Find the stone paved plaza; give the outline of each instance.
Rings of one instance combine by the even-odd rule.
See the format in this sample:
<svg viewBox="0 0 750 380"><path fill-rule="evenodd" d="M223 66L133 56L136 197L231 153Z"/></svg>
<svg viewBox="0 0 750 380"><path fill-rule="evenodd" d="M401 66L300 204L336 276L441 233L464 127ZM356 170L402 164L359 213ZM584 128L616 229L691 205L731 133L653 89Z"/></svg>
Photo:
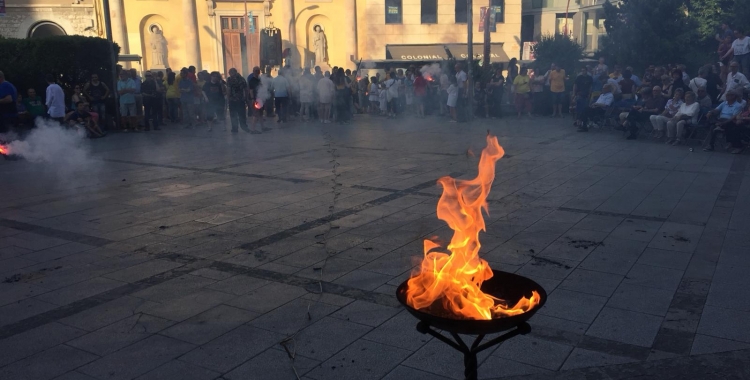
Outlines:
<svg viewBox="0 0 750 380"><path fill-rule="evenodd" d="M439 380L463 378L463 358L448 346L415 330L416 320L399 305L393 293L421 256L423 238L437 235L447 240L452 232L436 218L437 178L448 174L469 179L476 175L477 157L489 129L506 149L490 195L486 234L482 234L482 256L498 269L523 274L545 286L549 301L530 321L533 331L480 354L480 378L651 379L736 379L750 377L750 215L750 172L747 155L707 153L645 141L626 141L615 131L576 133L568 120L532 119L450 124L435 118L390 120L361 116L351 125L295 124L261 135L169 127L159 132L114 135L91 142L93 163L85 172L67 173L50 164L0 161L0 380L250 379L363 380Z"/></svg>

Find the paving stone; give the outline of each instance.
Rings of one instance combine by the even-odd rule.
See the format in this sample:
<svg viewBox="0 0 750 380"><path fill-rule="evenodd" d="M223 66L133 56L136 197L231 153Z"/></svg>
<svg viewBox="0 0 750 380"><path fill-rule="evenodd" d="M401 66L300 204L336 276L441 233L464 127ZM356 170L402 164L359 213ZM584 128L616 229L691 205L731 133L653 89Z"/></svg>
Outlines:
<svg viewBox="0 0 750 380"><path fill-rule="evenodd" d="M428 335L419 333L416 329L418 320L406 311L402 311L364 336L364 339L370 340L392 346L414 351L420 348L432 338Z"/></svg>
<svg viewBox="0 0 750 380"><path fill-rule="evenodd" d="M679 285L683 275L682 271L639 264L635 264L628 273L623 281L624 284L635 285L654 288L671 291L675 291Z"/></svg>
<svg viewBox="0 0 750 380"><path fill-rule="evenodd" d="M145 314L137 314L73 340L66 344L94 354L102 356L107 355L138 341L145 339L158 332L174 324L175 322Z"/></svg>
<svg viewBox="0 0 750 380"><path fill-rule="evenodd" d="M2 340L0 340L0 367L1 367L34 354L58 345L85 334L85 331L55 322L52 322Z"/></svg>
<svg viewBox="0 0 750 380"><path fill-rule="evenodd" d="M335 283L349 286L360 289L369 290L373 290L391 279L391 276L381 274L362 270L354 270L334 281Z"/></svg>
<svg viewBox="0 0 750 380"><path fill-rule="evenodd" d="M283 335L249 326L243 325L180 357L181 361L203 367L217 372L224 373L234 368L271 347L279 344L286 337Z"/></svg>
<svg viewBox="0 0 750 380"><path fill-rule="evenodd" d="M395 315L400 311L398 308L393 308L363 301L355 301L330 315L333 317L374 327L378 326Z"/></svg>
<svg viewBox="0 0 750 380"><path fill-rule="evenodd" d="M175 325L160 333L167 336L197 345L203 344L249 321L257 316L257 314L244 310L225 305L219 305L215 307Z"/></svg>
<svg viewBox="0 0 750 380"><path fill-rule="evenodd" d="M224 378L228 380L235 380L260 379L259 373L264 380L277 380L294 379L296 375L302 376L320 364L318 361L304 357L300 355L296 355L293 362L285 352L277 349L269 349L260 354L224 375Z"/></svg>
<svg viewBox="0 0 750 380"><path fill-rule="evenodd" d="M642 241L614 238L610 236L605 239L603 244L598 247L580 264L579 268L584 269L615 274L624 275L629 271L632 266L638 259L648 243Z"/></svg>
<svg viewBox="0 0 750 380"><path fill-rule="evenodd" d="M697 333L714 337L722 338L741 342L750 343L750 330L737 328L737 326L743 326L750 322L750 312L741 311L728 309L724 307L719 307L706 305L703 311Z"/></svg>
<svg viewBox="0 0 750 380"><path fill-rule="evenodd" d="M612 231L609 237L614 238L650 242L661 228L663 223L659 222L636 219L625 219L619 226Z"/></svg>
<svg viewBox="0 0 750 380"><path fill-rule="evenodd" d="M191 272L191 275L203 277L219 281L227 279L234 276L230 273L224 272L209 268L201 268L201 269Z"/></svg>
<svg viewBox="0 0 750 380"><path fill-rule="evenodd" d="M458 351L452 348L446 344L434 339L423 346L407 359L402 362L402 365L437 375L459 380L464 378L464 368L463 355ZM487 360L492 350L487 350L478 354L478 362L481 363Z"/></svg>
<svg viewBox="0 0 750 380"><path fill-rule="evenodd" d="M544 368L550 370L555 370L559 369L574 347L527 336L519 336L502 343L491 355L519 362Z"/></svg>
<svg viewBox="0 0 750 380"><path fill-rule="evenodd" d="M580 229L584 229L604 232L608 233L613 231L616 227L620 225L624 219L624 218L616 216L609 216L590 214L585 216L580 222L575 225L575 228Z"/></svg>
<svg viewBox="0 0 750 380"><path fill-rule="evenodd" d="M612 355L605 353L578 348L575 348L565 362L562 368L563 371L577 368L594 367L616 364L621 364L635 362L638 360L631 358L622 356Z"/></svg>
<svg viewBox="0 0 750 380"><path fill-rule="evenodd" d="M185 295L184 297L178 298L156 306L150 306L143 309L145 313L179 322L210 309L222 303L226 303L233 300L235 296L212 290L204 289Z"/></svg>
<svg viewBox="0 0 750 380"><path fill-rule="evenodd" d="M336 311L338 307L326 304L298 298L263 315L251 321L250 325L270 331L281 333L290 336L317 321Z"/></svg>
<svg viewBox="0 0 750 380"><path fill-rule="evenodd" d="M602 308L607 302L607 298L599 296L571 291L562 289L557 289L549 295L547 302L539 312L546 315L574 321L590 324L596 317Z"/></svg>
<svg viewBox="0 0 750 380"><path fill-rule="evenodd" d="M350 322L344 321L329 317L325 317L299 332L295 337L297 352L306 357L321 361L326 360L371 330L371 328Z"/></svg>
<svg viewBox="0 0 750 380"><path fill-rule="evenodd" d="M212 279L190 275L183 275L150 287L132 294L132 296L156 302L163 303L177 299L185 296L185 294L197 291L212 284L217 281Z"/></svg>
<svg viewBox="0 0 750 380"><path fill-rule="evenodd" d="M212 380L217 378L221 374L206 369L177 360L173 360L137 378L136 380L170 380L174 379L187 380Z"/></svg>
<svg viewBox="0 0 750 380"><path fill-rule="evenodd" d="M365 340L358 340L311 371L307 376L321 380L336 378L380 379L394 368L402 361L411 354L411 351L396 348Z"/></svg>
<svg viewBox="0 0 750 380"><path fill-rule="evenodd" d="M34 298L52 304L61 305L66 305L76 301L96 295L126 284L123 282L102 277L98 277L93 279L84 281L74 285L57 290L45 293Z"/></svg>
<svg viewBox="0 0 750 380"><path fill-rule="evenodd" d="M42 380L51 379L92 361L97 360L97 356L74 348L63 345L59 345L17 362L4 367L0 371L0 378L4 379L23 380Z"/></svg>
<svg viewBox="0 0 750 380"><path fill-rule="evenodd" d="M172 269L182 266L182 264L163 260L153 260L140 264L112 273L108 273L105 277L115 280L127 282L135 282Z"/></svg>
<svg viewBox="0 0 750 380"><path fill-rule="evenodd" d="M398 366L382 379L385 380L399 380L403 379L418 380L448 380L448 378L431 373L423 371L409 367L403 366ZM481 370L480 373L481 376Z"/></svg>
<svg viewBox="0 0 750 380"><path fill-rule="evenodd" d="M613 274L582 269L576 269L558 286L561 288L578 292L607 297L612 295L624 277L625 276Z"/></svg>
<svg viewBox="0 0 750 380"><path fill-rule="evenodd" d="M307 293L304 289L294 286L278 283L271 283L251 291L245 295L226 302L229 305L233 306L261 314L268 312L282 305Z"/></svg>
<svg viewBox="0 0 750 380"><path fill-rule="evenodd" d="M740 342L708 336L709 335L696 334L694 338L692 348L690 354L693 355L700 355L713 353L748 349L750 348L750 344L744 342Z"/></svg>
<svg viewBox="0 0 750 380"><path fill-rule="evenodd" d="M665 316L672 301L674 295L674 291L645 287L623 283L618 288L607 303L607 306L661 316Z"/></svg>
<svg viewBox="0 0 750 380"><path fill-rule="evenodd" d="M698 244L700 238L703 231L703 227L693 225L673 223L674 222L665 222L649 245L650 248L688 252L693 252Z"/></svg>
<svg viewBox="0 0 750 380"><path fill-rule="evenodd" d="M56 305L31 298L28 298L23 300L8 304L4 306L0 307L0 326L6 325L23 320L56 308Z"/></svg>
<svg viewBox="0 0 750 380"><path fill-rule="evenodd" d="M245 275L236 275L224 280L213 283L207 286L207 288L216 290L235 295L243 295L270 283L269 281L255 278Z"/></svg>
<svg viewBox="0 0 750 380"><path fill-rule="evenodd" d="M494 379L515 376L520 376L538 374L547 374L552 372L542 368L495 356L490 356L479 366L478 373L480 379Z"/></svg>
<svg viewBox="0 0 750 380"><path fill-rule="evenodd" d="M108 302L102 304L65 318L61 319L59 322L88 331L93 331L116 322L140 313L146 309L158 306L158 304L153 302L128 296L124 296L115 300Z"/></svg>
<svg viewBox="0 0 750 380"><path fill-rule="evenodd" d="M116 380L121 379L131 379L146 373L170 361L192 349L193 345L170 338L157 335L154 335L114 353L97 360L83 367L79 371L98 378L103 378Z"/></svg>
<svg viewBox="0 0 750 380"><path fill-rule="evenodd" d="M651 346L662 322L662 317L625 310L605 307L600 313L589 329L586 334L592 336L624 343L645 347Z"/></svg>
<svg viewBox="0 0 750 380"><path fill-rule="evenodd" d="M684 252L647 248L642 254L640 258L638 259L637 264L651 265L652 266L673 269L683 271L687 268L691 258L691 254Z"/></svg>

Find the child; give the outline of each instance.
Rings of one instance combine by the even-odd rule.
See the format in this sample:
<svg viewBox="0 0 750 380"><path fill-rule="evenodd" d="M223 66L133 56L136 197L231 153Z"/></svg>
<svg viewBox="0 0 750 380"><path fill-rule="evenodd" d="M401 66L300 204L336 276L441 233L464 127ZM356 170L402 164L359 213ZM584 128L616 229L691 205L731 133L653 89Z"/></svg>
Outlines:
<svg viewBox="0 0 750 380"><path fill-rule="evenodd" d="M377 114L378 110L379 102L380 98L379 94L377 77L371 77L371 82L369 90L370 114Z"/></svg>
<svg viewBox="0 0 750 380"><path fill-rule="evenodd" d="M387 90L384 83L381 83L379 94L380 109L380 113L381 115L385 115L389 112L388 111Z"/></svg>
<svg viewBox="0 0 750 380"><path fill-rule="evenodd" d="M449 122L453 123L457 123L456 110L456 106L458 95L458 90L455 77L451 75L450 79L451 83L447 90L448 96L447 102L447 106L449 107L451 119Z"/></svg>

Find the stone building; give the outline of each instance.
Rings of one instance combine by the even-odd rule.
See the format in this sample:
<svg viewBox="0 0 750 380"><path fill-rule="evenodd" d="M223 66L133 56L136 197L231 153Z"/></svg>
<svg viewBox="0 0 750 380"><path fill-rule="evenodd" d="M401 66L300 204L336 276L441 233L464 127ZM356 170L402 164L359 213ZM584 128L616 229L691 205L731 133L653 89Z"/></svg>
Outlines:
<svg viewBox="0 0 750 380"><path fill-rule="evenodd" d="M446 58L446 46L454 57L465 58L467 48L466 1L461 0L134 0L109 0L114 40L121 46L121 53L143 56L143 69L177 68L192 65L205 70L225 72L233 66L244 72L259 63L260 36L264 28L279 28L281 35L283 48L291 65L296 67L316 65L354 68L359 60L379 60L410 61L428 57L437 59ZM35 37L42 29L68 34L101 35L103 25L96 16L101 14L102 0L8 0L8 15L0 20L0 34L13 37ZM479 30L481 7L492 6L496 11L496 31L491 33L493 61L505 61L520 54L522 0L487 0L473 4L474 44L482 44L484 35ZM250 13L253 29L246 33L245 23Z"/></svg>
<svg viewBox="0 0 750 380"><path fill-rule="evenodd" d="M99 0L5 0L6 6L6 14L0 18L0 36L11 38L32 38L56 35L71 35L102 36L103 28L98 17L101 13L99 9L100 4Z"/></svg>
<svg viewBox="0 0 750 380"><path fill-rule="evenodd" d="M523 10L521 38L523 42L532 41L545 34L567 34L584 47L585 52L590 54L598 51L600 38L605 35L604 18L603 4L608 0L523 0Z"/></svg>

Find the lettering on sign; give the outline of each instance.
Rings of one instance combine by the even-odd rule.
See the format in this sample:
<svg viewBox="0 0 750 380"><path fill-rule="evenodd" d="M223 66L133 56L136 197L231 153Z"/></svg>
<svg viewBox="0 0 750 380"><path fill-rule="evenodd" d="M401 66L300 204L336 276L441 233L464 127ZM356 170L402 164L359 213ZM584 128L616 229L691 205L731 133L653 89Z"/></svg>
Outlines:
<svg viewBox="0 0 750 380"><path fill-rule="evenodd" d="M437 55L402 55L400 56L401 60L440 60L444 59L444 57Z"/></svg>

